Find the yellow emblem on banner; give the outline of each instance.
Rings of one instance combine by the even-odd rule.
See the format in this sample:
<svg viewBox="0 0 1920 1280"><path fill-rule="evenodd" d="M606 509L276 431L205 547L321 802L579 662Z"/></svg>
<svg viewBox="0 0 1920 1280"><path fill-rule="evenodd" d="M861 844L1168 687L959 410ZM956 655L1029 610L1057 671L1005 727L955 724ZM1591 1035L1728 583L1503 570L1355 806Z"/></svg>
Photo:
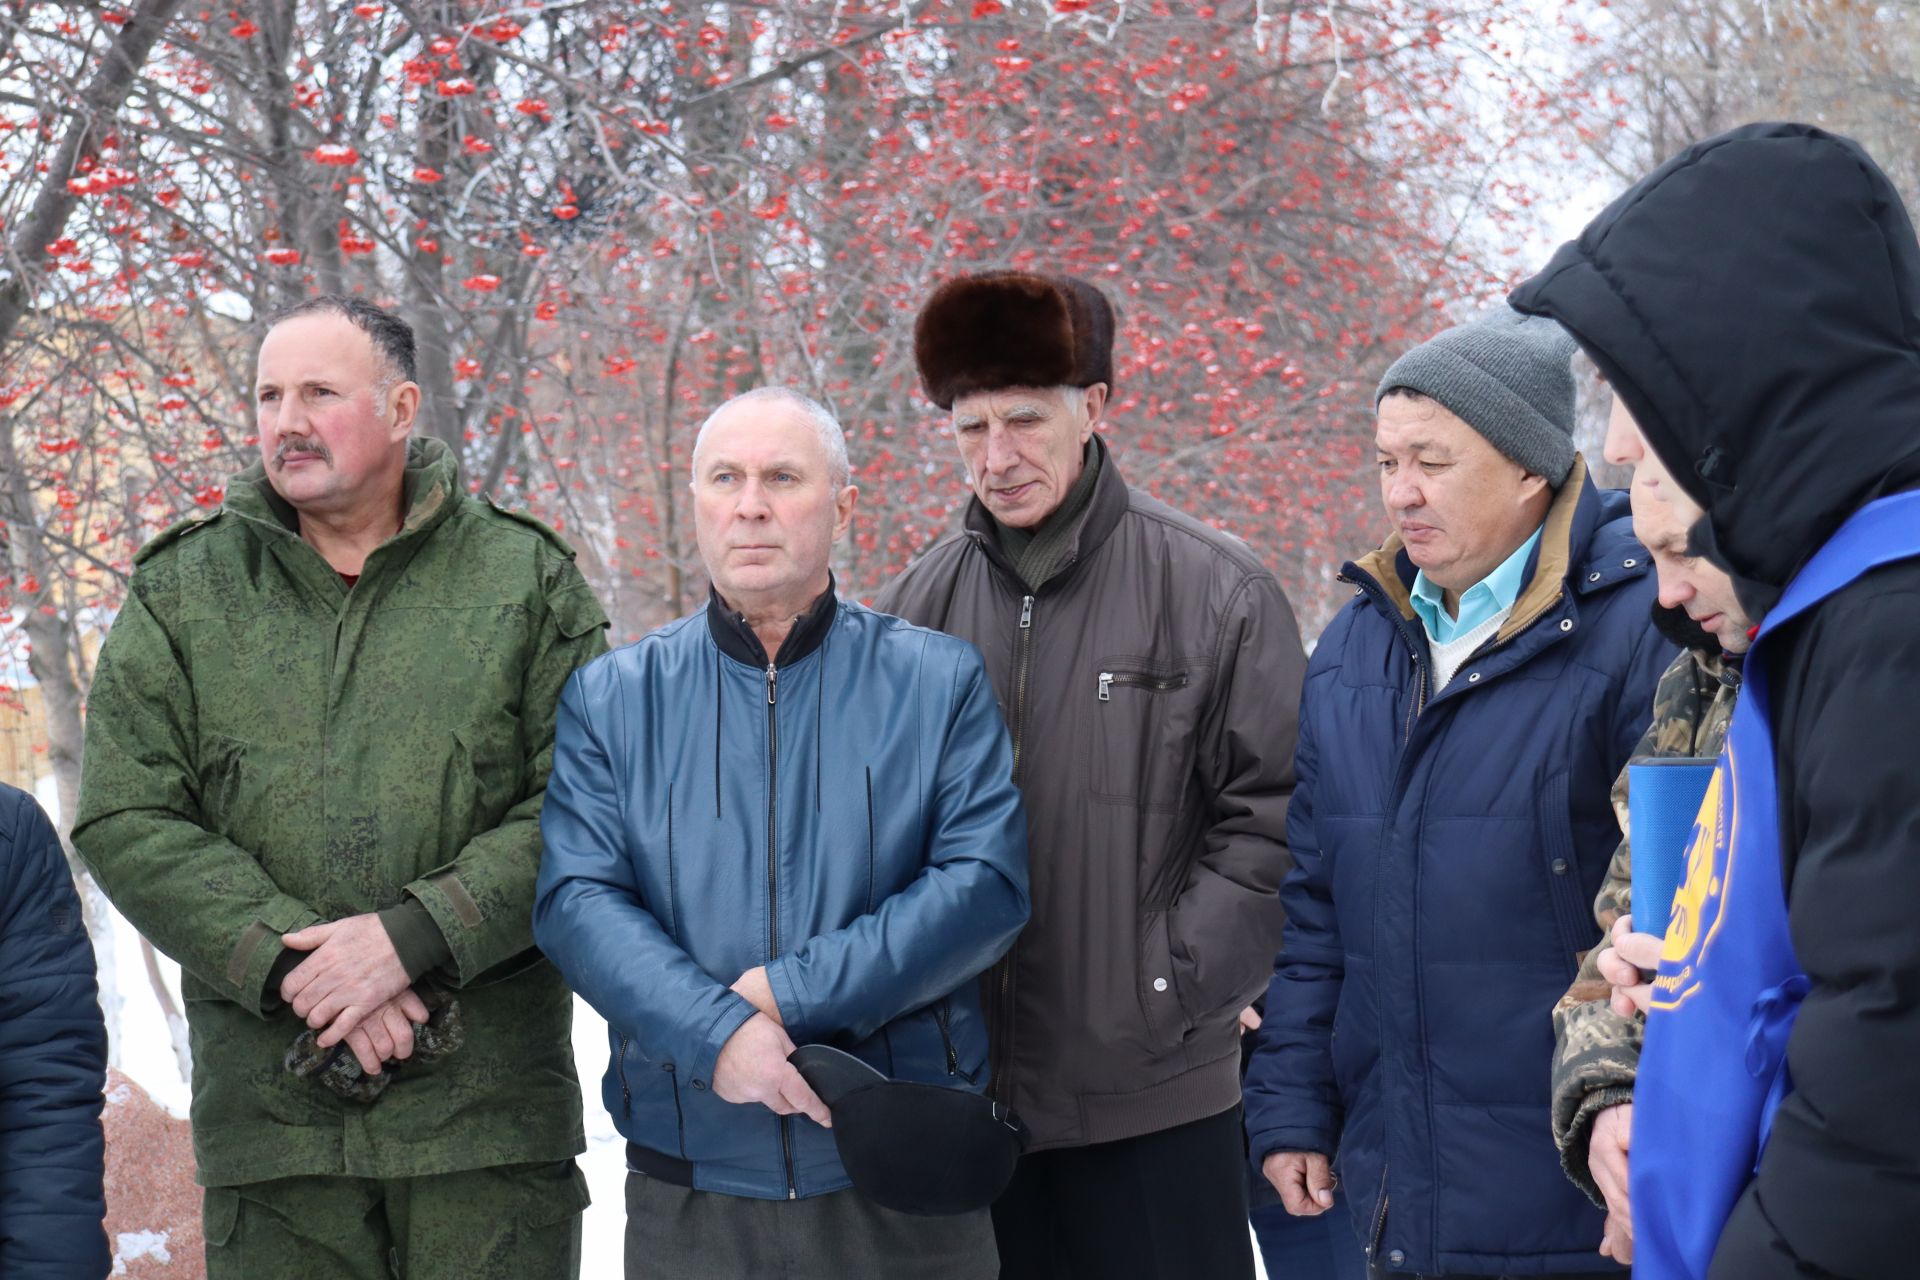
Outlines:
<svg viewBox="0 0 1920 1280"><path fill-rule="evenodd" d="M1661 955L1660 971L1652 984L1651 1007L1675 1009L1699 988L1699 966L1718 929L1727 885L1734 801L1728 754L1715 769L1690 838L1684 882L1674 896Z"/></svg>

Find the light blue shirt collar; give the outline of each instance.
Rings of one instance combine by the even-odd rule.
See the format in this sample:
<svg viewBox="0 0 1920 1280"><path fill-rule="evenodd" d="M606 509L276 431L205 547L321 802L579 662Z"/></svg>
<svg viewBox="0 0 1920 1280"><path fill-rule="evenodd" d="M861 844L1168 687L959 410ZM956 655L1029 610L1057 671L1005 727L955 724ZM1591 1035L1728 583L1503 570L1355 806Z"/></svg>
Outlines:
<svg viewBox="0 0 1920 1280"><path fill-rule="evenodd" d="M1432 643L1448 644L1457 636L1467 633L1502 611L1513 607L1523 586L1528 562L1541 537L1541 528L1536 528L1533 534L1511 555L1483 579L1461 594L1457 617L1448 616L1443 603L1443 590L1421 571L1416 576L1411 593L1411 603Z"/></svg>

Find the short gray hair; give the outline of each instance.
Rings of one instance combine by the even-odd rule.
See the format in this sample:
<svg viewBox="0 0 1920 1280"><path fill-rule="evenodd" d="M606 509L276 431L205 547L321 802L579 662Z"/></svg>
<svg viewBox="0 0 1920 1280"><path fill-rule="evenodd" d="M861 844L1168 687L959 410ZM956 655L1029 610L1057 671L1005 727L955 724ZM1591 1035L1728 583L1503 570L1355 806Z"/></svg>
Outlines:
<svg viewBox="0 0 1920 1280"><path fill-rule="evenodd" d="M816 432L826 453L831 483L837 491L851 482L851 469L843 428L833 413L822 404L794 388L782 385L770 385L752 389L731 398L713 410L699 426L692 452L696 456L713 422L729 409L745 404L767 402L782 404L803 416Z"/></svg>

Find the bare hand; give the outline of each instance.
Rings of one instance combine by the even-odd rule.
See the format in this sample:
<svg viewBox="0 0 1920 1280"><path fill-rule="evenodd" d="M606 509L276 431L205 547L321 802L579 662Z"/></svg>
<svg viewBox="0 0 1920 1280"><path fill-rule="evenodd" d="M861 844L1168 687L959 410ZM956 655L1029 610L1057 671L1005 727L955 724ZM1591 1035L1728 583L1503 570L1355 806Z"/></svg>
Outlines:
<svg viewBox="0 0 1920 1280"><path fill-rule="evenodd" d="M743 973L730 989L747 1000L770 1019L784 1027L784 1021L774 995L764 966L756 966Z"/></svg>
<svg viewBox="0 0 1920 1280"><path fill-rule="evenodd" d="M1333 1190L1337 1183L1327 1156L1316 1152L1274 1152L1265 1157L1262 1166L1263 1174L1279 1194L1288 1213L1294 1216L1319 1216L1334 1204Z"/></svg>
<svg viewBox="0 0 1920 1280"><path fill-rule="evenodd" d="M415 1047L414 1028L427 1022L430 1014L419 995L410 988L377 1009L346 1035L345 1041L367 1075L378 1075L387 1061L404 1061L412 1055Z"/></svg>
<svg viewBox="0 0 1920 1280"><path fill-rule="evenodd" d="M341 1041L370 1014L410 988L410 981L377 914L364 914L309 927L281 938L289 949L313 952L284 979L280 994L311 1029L325 1029L317 1043L324 1048Z"/></svg>
<svg viewBox="0 0 1920 1280"><path fill-rule="evenodd" d="M1633 1254L1633 1238L1630 1220L1610 1212L1604 1221L1603 1240L1599 1249L1600 1254L1625 1265L1631 1265Z"/></svg>
<svg viewBox="0 0 1920 1280"><path fill-rule="evenodd" d="M1631 931L1632 917L1624 914L1614 924L1610 933L1609 946L1601 950L1596 959L1596 966L1613 988L1610 1003L1614 1012L1623 1018L1647 1012L1652 988L1642 971L1657 971L1663 938Z"/></svg>
<svg viewBox="0 0 1920 1280"><path fill-rule="evenodd" d="M1238 1016L1238 1023L1241 1034L1258 1030L1262 1024L1263 1019L1257 1010L1251 1005L1242 1010Z"/></svg>
<svg viewBox="0 0 1920 1280"><path fill-rule="evenodd" d="M1589 1148L1589 1168L1607 1206L1608 1220L1600 1252L1623 1263L1631 1262L1632 1246L1628 1154L1633 1106L1630 1102L1613 1105L1600 1111L1591 1125Z"/></svg>
<svg viewBox="0 0 1920 1280"><path fill-rule="evenodd" d="M712 1082L714 1092L725 1101L738 1104L760 1103L779 1115L803 1114L824 1127L831 1127L831 1116L826 1107L787 1058L796 1048L781 1026L767 1015L757 1012L739 1027L727 1041L716 1061Z"/></svg>

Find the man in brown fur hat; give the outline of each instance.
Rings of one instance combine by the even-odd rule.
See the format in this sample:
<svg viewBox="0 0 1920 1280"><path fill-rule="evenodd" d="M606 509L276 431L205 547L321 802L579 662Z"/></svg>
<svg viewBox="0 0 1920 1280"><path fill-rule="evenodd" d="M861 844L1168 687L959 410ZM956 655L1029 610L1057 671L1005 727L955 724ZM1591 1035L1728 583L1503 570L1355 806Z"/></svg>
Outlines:
<svg viewBox="0 0 1920 1280"><path fill-rule="evenodd" d="M938 542L882 593L877 607L978 645L1014 738L1014 774L1029 812L1033 917L1012 951L982 981L992 1052L990 1090L1025 1119L1034 1140L994 1214L1004 1277L1251 1277L1237 1043L1244 1010L1267 983L1282 921L1276 892L1287 866L1284 838L1303 658L1292 609L1271 573L1243 543L1130 488L1098 433L1112 385L1113 309L1098 288L1074 277L1003 272L952 279L935 292L916 321L916 356L926 392L951 418L973 496L962 529Z"/></svg>

